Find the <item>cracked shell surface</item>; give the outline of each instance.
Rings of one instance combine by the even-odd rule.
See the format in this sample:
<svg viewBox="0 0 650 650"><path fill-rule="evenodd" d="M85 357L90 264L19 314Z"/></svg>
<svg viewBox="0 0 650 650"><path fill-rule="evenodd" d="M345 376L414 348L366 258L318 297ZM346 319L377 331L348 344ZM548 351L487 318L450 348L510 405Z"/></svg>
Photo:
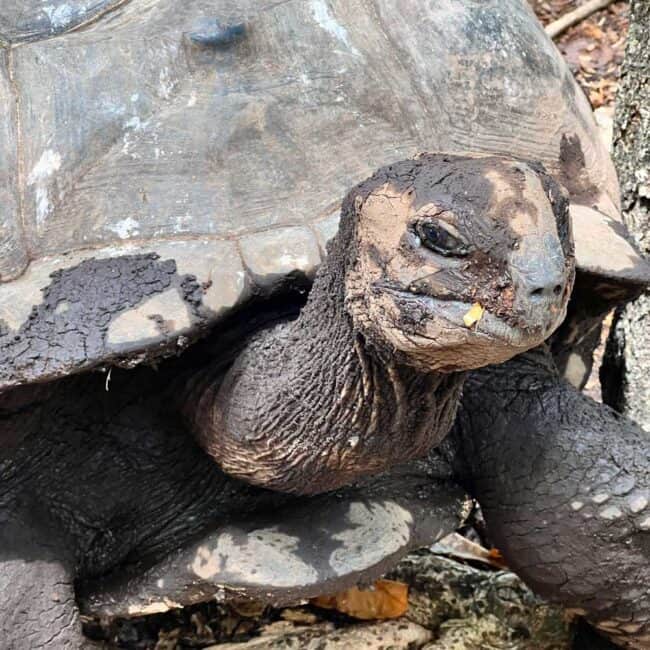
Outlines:
<svg viewBox="0 0 650 650"><path fill-rule="evenodd" d="M0 388L53 378L105 364L131 364L178 352L251 295L268 294L300 277L312 277L335 230L339 202L349 188L385 164L426 151L478 151L541 160L560 180L571 172L573 200L598 208L618 224L618 189L612 165L598 136L589 108L565 64L523 0L441 1L406 6L397 0L310 0L306 2L129 0L53 0L46 5L32 0L0 7L0 104L7 108L0 116ZM561 153L568 136L573 157Z"/></svg>

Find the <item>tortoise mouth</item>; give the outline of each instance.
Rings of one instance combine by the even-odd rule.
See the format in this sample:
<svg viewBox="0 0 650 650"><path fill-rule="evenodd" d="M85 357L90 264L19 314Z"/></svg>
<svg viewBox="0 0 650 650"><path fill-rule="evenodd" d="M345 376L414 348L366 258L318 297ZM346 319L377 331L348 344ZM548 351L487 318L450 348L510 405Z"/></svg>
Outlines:
<svg viewBox="0 0 650 650"><path fill-rule="evenodd" d="M434 319L443 321L452 327L470 333L474 338L495 341L518 350L524 350L540 343L550 334L562 319L558 317L551 322L529 326L519 326L510 324L504 319L484 309L479 318L469 325L464 320L474 305L468 302L443 298L419 293L415 293L403 290L390 289L388 290L399 303L418 304ZM416 335L428 340L436 341L425 332Z"/></svg>
<svg viewBox="0 0 650 650"><path fill-rule="evenodd" d="M260 512L211 530L154 566L132 568L80 584L80 605L85 615L109 617L128 617L161 612L214 599L225 601L234 598L248 597L279 605L338 591L360 583L367 583L381 576L409 551L433 543L459 526L468 512L464 491L446 482L434 481L421 463L401 467L387 474L326 495L297 499L270 512Z"/></svg>

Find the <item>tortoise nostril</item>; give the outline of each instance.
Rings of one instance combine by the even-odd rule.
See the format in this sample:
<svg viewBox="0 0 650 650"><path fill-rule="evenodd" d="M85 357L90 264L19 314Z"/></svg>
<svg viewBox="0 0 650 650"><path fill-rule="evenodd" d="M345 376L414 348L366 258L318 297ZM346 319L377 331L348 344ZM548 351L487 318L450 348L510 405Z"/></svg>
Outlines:
<svg viewBox="0 0 650 650"><path fill-rule="evenodd" d="M559 297L562 294L564 286L559 283L550 283L544 286L537 286L529 291L529 297L535 300L550 299Z"/></svg>

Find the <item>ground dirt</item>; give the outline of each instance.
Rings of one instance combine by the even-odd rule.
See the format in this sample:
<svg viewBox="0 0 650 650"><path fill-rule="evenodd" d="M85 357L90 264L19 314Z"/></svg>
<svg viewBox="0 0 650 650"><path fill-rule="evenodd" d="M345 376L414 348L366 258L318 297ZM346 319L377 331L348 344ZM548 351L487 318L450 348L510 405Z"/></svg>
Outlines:
<svg viewBox="0 0 650 650"><path fill-rule="evenodd" d="M594 109L613 106L618 85L619 70L623 57L628 25L628 2L619 1L596 13L567 30L556 39L556 44L564 56L580 85L587 95ZM548 24L585 2L575 0L529 0L542 23Z"/></svg>

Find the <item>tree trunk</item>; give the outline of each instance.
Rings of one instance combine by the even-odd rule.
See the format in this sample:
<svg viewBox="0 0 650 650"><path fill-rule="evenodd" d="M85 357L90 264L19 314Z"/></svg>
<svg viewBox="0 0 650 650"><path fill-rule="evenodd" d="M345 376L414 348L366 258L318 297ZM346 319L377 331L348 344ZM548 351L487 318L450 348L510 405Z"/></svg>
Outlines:
<svg viewBox="0 0 650 650"><path fill-rule="evenodd" d="M617 99L614 139L614 158L621 184L624 219L637 244L645 255L650 253L650 1L646 0L630 0L630 28ZM650 431L650 293L647 292L638 299L619 310L608 344L606 360L601 371L604 401L623 413Z"/></svg>

